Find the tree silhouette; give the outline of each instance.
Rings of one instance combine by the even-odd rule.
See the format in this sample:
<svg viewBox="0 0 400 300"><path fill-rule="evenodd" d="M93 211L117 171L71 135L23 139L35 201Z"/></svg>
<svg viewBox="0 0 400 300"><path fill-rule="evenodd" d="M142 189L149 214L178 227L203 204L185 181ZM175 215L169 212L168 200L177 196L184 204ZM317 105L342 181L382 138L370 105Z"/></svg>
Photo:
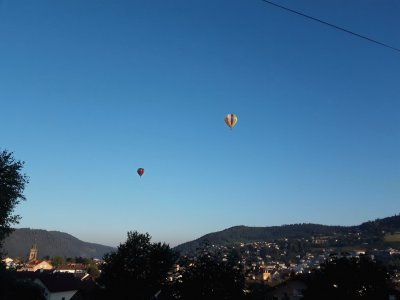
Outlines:
<svg viewBox="0 0 400 300"><path fill-rule="evenodd" d="M390 290L390 286L389 275L383 266L373 261L369 257L351 258L335 258L321 266L321 270L316 272L307 283L308 287L304 293L304 300L325 299L329 300L338 299L348 300L359 299L388 299L388 295Z"/></svg>
<svg viewBox="0 0 400 300"><path fill-rule="evenodd" d="M170 293L173 294L175 299L190 300L222 300L226 299L235 300L244 299L244 290L245 281L243 272L241 268L238 264L238 256L233 253L226 258L220 253L206 250L191 261L187 262L180 280L175 282Z"/></svg>
<svg viewBox="0 0 400 300"><path fill-rule="evenodd" d="M11 225L19 223L20 216L13 214L15 207L21 200L25 200L23 193L25 186L28 182L28 177L24 174L21 173L24 163L25 162L18 161L13 157L13 153L5 150L0 152L0 249L3 241L12 231Z"/></svg>
<svg viewBox="0 0 400 300"><path fill-rule="evenodd" d="M66 260L65 257L61 256L54 256L51 261L52 265L55 267L61 266L66 264Z"/></svg>
<svg viewBox="0 0 400 300"><path fill-rule="evenodd" d="M104 257L104 262L99 280L99 283L104 286L105 299L149 299L161 289L166 277L167 273L175 262L177 257L174 251L170 249L169 245L158 243L150 243L151 238L149 234L141 234L136 231L129 231L127 241L119 246L116 252L107 253Z"/></svg>
<svg viewBox="0 0 400 300"><path fill-rule="evenodd" d="M17 280L16 273L15 271L8 270L0 263L0 300L44 300L46 299L42 288L33 282L29 280Z"/></svg>

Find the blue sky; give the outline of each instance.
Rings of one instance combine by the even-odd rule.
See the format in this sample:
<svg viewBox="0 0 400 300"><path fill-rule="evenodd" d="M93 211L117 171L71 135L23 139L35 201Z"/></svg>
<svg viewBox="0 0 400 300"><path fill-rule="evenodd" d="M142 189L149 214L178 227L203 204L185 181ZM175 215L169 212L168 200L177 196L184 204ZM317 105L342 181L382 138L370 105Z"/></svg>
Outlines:
<svg viewBox="0 0 400 300"><path fill-rule="evenodd" d="M0 147L13 152L16 158L25 161L25 172L31 179L25 191L27 200L19 204L15 211L23 218L18 226L67 232L82 240L114 246L125 241L127 231L149 232L154 241L164 241L173 246L235 225L266 226L307 222L331 225L355 225L366 221L399 213L400 171L400 53L279 9L259 0L190 0L112 1L100 0L20 1L2 0L0 6ZM394 0L355 1L275 0L280 4L399 48L400 4ZM227 113L236 113L238 124L231 131L223 122ZM140 166L146 170L141 179L135 172Z"/></svg>

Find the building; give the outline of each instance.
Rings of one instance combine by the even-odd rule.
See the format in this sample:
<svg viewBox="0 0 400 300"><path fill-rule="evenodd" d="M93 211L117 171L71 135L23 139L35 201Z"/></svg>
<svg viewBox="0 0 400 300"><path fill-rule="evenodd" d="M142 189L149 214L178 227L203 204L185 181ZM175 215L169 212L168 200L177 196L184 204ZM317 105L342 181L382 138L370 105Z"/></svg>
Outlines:
<svg viewBox="0 0 400 300"><path fill-rule="evenodd" d="M2 262L6 267L7 269L14 268L15 266L14 260L8 257L7 257L3 259L2 258Z"/></svg>
<svg viewBox="0 0 400 300"><path fill-rule="evenodd" d="M30 250L28 258L28 262L32 261L36 261L37 259L38 249L36 244L33 244L31 249Z"/></svg>
<svg viewBox="0 0 400 300"><path fill-rule="evenodd" d="M38 284L40 286L44 289L44 294L47 300L68 300L72 298L78 291L81 287L81 282L72 276L60 276L63 275L70 275L66 274L53 275L47 274L44 276L39 276L38 278L34 279L34 283Z"/></svg>
<svg viewBox="0 0 400 300"><path fill-rule="evenodd" d="M88 267L88 265L77 263L69 263L71 264L61 265L56 267L54 271L57 272L67 273L78 274L82 274L82 276L86 274Z"/></svg>
<svg viewBox="0 0 400 300"><path fill-rule="evenodd" d="M21 268L17 271L26 271L35 272L39 270L52 270L53 268L53 266L48 262L44 260L35 260L27 263Z"/></svg>
<svg viewBox="0 0 400 300"><path fill-rule="evenodd" d="M37 259L38 253L38 248L36 244L33 244L31 249L30 250L28 258L28 262L23 265L22 268L18 269L18 271L24 271L35 272L38 270L49 270L53 269L53 266L48 262L44 260L39 260Z"/></svg>
<svg viewBox="0 0 400 300"><path fill-rule="evenodd" d="M30 281L39 286L42 290L46 300L61 300L80 299L86 299L81 297L83 295L89 294L93 289L97 287L94 282L90 280L86 281L81 280L76 278L73 274L65 273L56 273L43 271L41 272L18 272L17 275L18 280L25 281L25 282ZM78 298L78 294L81 293Z"/></svg>

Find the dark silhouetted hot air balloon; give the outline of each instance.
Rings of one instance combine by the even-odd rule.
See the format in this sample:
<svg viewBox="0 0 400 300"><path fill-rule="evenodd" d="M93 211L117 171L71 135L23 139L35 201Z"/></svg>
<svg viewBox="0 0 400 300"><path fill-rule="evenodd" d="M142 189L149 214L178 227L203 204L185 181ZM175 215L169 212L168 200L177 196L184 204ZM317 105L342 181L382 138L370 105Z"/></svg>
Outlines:
<svg viewBox="0 0 400 300"><path fill-rule="evenodd" d="M138 168L137 170L137 174L138 173L140 177L144 174L144 169L142 168Z"/></svg>
<svg viewBox="0 0 400 300"><path fill-rule="evenodd" d="M235 125L237 121L237 116L234 114L228 114L225 118L225 120L224 118L226 124L232 129Z"/></svg>

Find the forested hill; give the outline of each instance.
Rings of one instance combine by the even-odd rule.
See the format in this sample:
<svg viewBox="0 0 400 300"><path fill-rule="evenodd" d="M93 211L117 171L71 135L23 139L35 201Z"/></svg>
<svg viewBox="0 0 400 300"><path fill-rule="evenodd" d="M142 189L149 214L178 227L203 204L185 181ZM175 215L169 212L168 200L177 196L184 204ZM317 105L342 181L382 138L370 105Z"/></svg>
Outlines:
<svg viewBox="0 0 400 300"><path fill-rule="evenodd" d="M310 239L311 237L330 236L337 236L344 235L350 232L361 232L364 236L373 237L378 237L383 239L384 232L400 232L400 214L395 216L382 219L378 219L374 221L369 221L357 226L333 226L314 224L297 224L277 226L267 227L258 227L236 226L217 232L207 234L195 240L177 246L173 248L183 254L195 250L205 243L220 245L227 245L241 243L247 243L259 241L270 241L284 238L293 239Z"/></svg>
<svg viewBox="0 0 400 300"><path fill-rule="evenodd" d="M220 245L226 245L240 243L248 243L258 241L270 241L283 238L308 238L314 235L324 235L328 233L336 232L338 233L347 232L349 227L334 226L330 226L314 224L293 224L291 225L287 225L267 227L258 227L236 226L217 232L207 234L195 240L176 246L174 249L182 253L186 253L195 250L203 244L206 243Z"/></svg>
<svg viewBox="0 0 400 300"><path fill-rule="evenodd" d="M397 215L381 219L377 219L373 221L369 221L362 224L358 227L364 232L375 233L383 231L392 233L397 232L400 230L400 214L398 215Z"/></svg>
<svg viewBox="0 0 400 300"><path fill-rule="evenodd" d="M77 257L98 258L102 258L105 253L116 250L115 248L93 243L84 242L67 233L56 231L50 231L25 228L17 229L9 236L5 240L4 247L0 251L12 257L18 257L22 259L26 259L33 244L35 243L38 248L38 258L61 256L73 258Z"/></svg>

